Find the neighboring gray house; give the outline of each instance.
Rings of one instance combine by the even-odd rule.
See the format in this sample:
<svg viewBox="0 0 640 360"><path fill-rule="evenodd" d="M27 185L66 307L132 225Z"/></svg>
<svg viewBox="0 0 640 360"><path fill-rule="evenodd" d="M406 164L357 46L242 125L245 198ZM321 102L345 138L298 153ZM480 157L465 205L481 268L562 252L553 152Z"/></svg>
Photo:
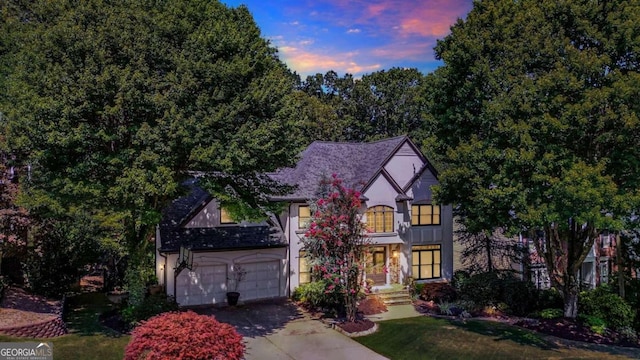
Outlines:
<svg viewBox="0 0 640 360"><path fill-rule="evenodd" d="M192 192L187 196L177 200L166 210L156 236L157 254L157 274L169 295L175 294L179 305L221 304L225 302L225 293L234 288L232 273L239 263L247 272L247 277L238 287L242 301L287 296L302 283L310 281L310 274L300 242L310 219L309 201L315 197L321 180L334 174L343 180L345 185L359 190L362 194L364 219L371 230L372 250L366 269L366 277L381 287L403 282L409 275L419 281L449 281L453 273L453 228L451 207L433 203L430 186L437 183L437 172L406 135L369 143L313 142L302 154L296 167L284 169L272 175L278 181L297 186L292 194L272 199L285 203L285 210L271 226L267 224L232 223L214 200L193 182L189 183ZM177 277L174 269L180 245L192 249L195 267L190 271L184 270Z"/></svg>

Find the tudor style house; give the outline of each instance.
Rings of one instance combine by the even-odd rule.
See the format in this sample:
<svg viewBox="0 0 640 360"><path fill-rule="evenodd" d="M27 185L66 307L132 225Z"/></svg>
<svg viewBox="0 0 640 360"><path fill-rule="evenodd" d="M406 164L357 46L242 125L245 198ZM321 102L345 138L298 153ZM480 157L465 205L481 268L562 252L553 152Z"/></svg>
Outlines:
<svg viewBox="0 0 640 360"><path fill-rule="evenodd" d="M271 175L274 180L294 186L295 190L288 195L271 199L283 203L284 212L263 223L235 223L210 195L197 186L197 181L193 180L185 184L190 190L188 195L174 201L164 212L156 234L156 272L168 295L174 295L181 306L220 304L226 303L226 292L236 290L241 293L241 301L289 296L296 287L311 280L311 275L300 243L311 217L309 202L316 198L321 180L335 174L344 181L345 185L362 192L363 219L368 225L372 245L371 254L367 261L365 275L374 286L385 287L412 277L418 281L449 281L453 273L453 226L451 206L436 204L432 199L431 186L437 184L437 171L407 136L403 136L367 143L313 142L301 155L296 167L283 169ZM193 267L183 270L177 266L181 248L191 250ZM235 275L240 267L247 275L237 284Z"/></svg>

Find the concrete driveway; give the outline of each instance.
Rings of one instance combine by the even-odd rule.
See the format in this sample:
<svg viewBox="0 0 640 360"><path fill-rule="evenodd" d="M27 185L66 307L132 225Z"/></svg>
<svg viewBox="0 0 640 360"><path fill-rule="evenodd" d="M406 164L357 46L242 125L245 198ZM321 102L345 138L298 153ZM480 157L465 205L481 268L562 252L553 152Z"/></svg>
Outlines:
<svg viewBox="0 0 640 360"><path fill-rule="evenodd" d="M248 304L236 307L215 308L198 310L199 313L214 315L218 321L225 322L233 325L244 337L247 345L246 360L262 360L281 359L292 360L357 359L382 360L386 358L361 345L355 341L331 328L319 320L315 320L287 300L273 300Z"/></svg>

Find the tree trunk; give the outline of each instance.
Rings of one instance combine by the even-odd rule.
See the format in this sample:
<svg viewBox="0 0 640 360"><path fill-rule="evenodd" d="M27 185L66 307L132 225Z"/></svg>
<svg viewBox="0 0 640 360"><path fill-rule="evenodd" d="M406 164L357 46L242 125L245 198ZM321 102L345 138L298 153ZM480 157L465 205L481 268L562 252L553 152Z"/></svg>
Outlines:
<svg viewBox="0 0 640 360"><path fill-rule="evenodd" d="M625 275L623 257L623 249L622 238L619 231L617 231L615 237L616 235L616 255L617 273L619 292L620 297L624 299L625 297Z"/></svg>
<svg viewBox="0 0 640 360"><path fill-rule="evenodd" d="M572 287L568 289L563 289L564 301L564 317L574 319L578 316L578 292L576 287Z"/></svg>
<svg viewBox="0 0 640 360"><path fill-rule="evenodd" d="M351 271L346 274L347 285L345 289L346 291L344 299L345 303L345 309L347 321L351 322L356 321L357 317L357 299L358 291L354 291L360 287L357 286L358 282L359 274L360 273L356 267L355 271ZM349 291L353 288L354 292Z"/></svg>
<svg viewBox="0 0 640 360"><path fill-rule="evenodd" d="M492 272L494 268L493 265L492 258L491 237L484 234L485 238L485 247L487 258L487 270L488 272Z"/></svg>

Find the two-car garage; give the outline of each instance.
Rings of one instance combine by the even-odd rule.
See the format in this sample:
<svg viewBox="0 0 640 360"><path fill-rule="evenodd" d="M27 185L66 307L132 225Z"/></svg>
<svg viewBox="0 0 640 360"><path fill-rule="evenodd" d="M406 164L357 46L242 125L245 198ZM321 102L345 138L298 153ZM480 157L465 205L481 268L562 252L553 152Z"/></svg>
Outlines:
<svg viewBox="0 0 640 360"><path fill-rule="evenodd" d="M282 297L286 296L286 279L284 275L286 261L281 255L259 253L237 257L232 251L228 253L218 253L214 256L207 256L207 254L196 254L192 270L185 269L177 276L175 294L176 300L180 306L190 306L226 304L226 292L235 290L234 285L233 267L241 266L246 272L244 280L239 283L237 290L240 294L240 301L246 301ZM169 278L167 282L173 282Z"/></svg>

